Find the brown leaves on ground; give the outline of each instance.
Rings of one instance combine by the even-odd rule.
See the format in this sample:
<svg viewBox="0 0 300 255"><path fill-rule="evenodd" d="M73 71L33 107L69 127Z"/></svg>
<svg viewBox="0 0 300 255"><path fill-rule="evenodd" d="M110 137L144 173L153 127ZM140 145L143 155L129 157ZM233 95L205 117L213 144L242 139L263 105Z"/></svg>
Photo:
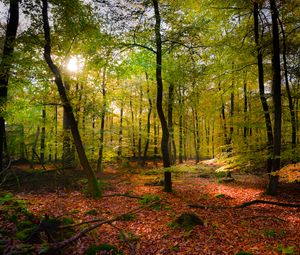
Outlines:
<svg viewBox="0 0 300 255"><path fill-rule="evenodd" d="M116 175L108 180L108 187L104 194L125 193L130 193L141 196L148 194L161 197L163 207L157 208L147 208L136 213L131 219L113 222L113 225L120 229L134 245L136 253L141 255L152 254L160 255L167 254L187 255L210 254L235 254L240 251L244 251L254 254L300 254L299 244L300 240L300 213L299 209L260 204L241 209L192 209L187 206L191 203L197 203L211 205L235 205L255 199L260 199L292 203L300 203L299 190L293 190L294 194L287 188L281 189L281 195L275 198L262 195L265 182L258 177L247 175L239 175L235 176L236 181L229 184L218 183L216 178L200 178L193 174L183 173L185 174L174 174L173 193L163 193L162 187L152 186L145 186L144 183L157 177L138 174L131 175L121 181L124 175ZM18 193L17 198L26 200L31 211L37 215L46 215L56 216L71 215L77 223L95 218L109 219L141 205L138 199L123 197L106 197L99 199L88 198L79 191L69 191L59 190L54 193L37 194L33 193ZM110 225L104 225L90 232L74 244L66 249L65 254L83 254L86 248L91 244L110 243L123 250L125 254L129 254L129 248L117 229ZM170 222L183 212L194 213L204 221L204 226L197 226L190 230L185 230L171 226Z"/></svg>

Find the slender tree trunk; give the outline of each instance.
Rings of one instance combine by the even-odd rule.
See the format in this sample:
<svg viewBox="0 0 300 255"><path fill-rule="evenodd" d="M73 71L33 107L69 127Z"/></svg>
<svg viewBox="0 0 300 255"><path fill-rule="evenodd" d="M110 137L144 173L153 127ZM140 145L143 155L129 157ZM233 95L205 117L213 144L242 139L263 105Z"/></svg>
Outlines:
<svg viewBox="0 0 300 255"><path fill-rule="evenodd" d="M162 49L161 30L160 32L161 26L161 18L160 16L158 0L152 0L153 5L155 14L155 21L156 19L155 28L156 52L156 70L157 92L157 99L156 103L157 111L161 123L162 131L162 136L161 147L164 167L167 168L171 166L169 151L168 147L169 135L168 126L164 114L162 105L163 97L163 92L162 69ZM164 191L168 192L172 192L172 186L171 173L169 170L165 170L164 175Z"/></svg>
<svg viewBox="0 0 300 255"><path fill-rule="evenodd" d="M230 144L230 152L233 148L232 147L232 142L234 130L233 124L234 126L235 103L235 94L234 96L235 85L234 78L232 78L232 90L230 96L230 132L228 144ZM233 67L233 64L232 65Z"/></svg>
<svg viewBox="0 0 300 255"><path fill-rule="evenodd" d="M123 136L123 102L121 102L120 115L120 119L119 134L119 143L118 150L117 155L118 153L118 157L120 160L122 156L122 152Z"/></svg>
<svg viewBox="0 0 300 255"><path fill-rule="evenodd" d="M244 125L243 135L244 139L246 139L248 134L248 104L247 87L247 72L245 72L244 83L243 87L244 99L244 123L245 127Z"/></svg>
<svg viewBox="0 0 300 255"><path fill-rule="evenodd" d="M0 65L0 172L4 170L3 163L5 156L5 143L6 139L5 128L5 121L4 117L5 105L7 98L7 93L8 85L10 70L12 63L13 54L17 31L19 20L19 0L10 0L9 14L7 26L5 36L2 57Z"/></svg>
<svg viewBox="0 0 300 255"><path fill-rule="evenodd" d="M180 94L180 108L179 125L179 163L183 163L183 97L181 89L179 90Z"/></svg>
<svg viewBox="0 0 300 255"><path fill-rule="evenodd" d="M72 149L71 133L71 129L69 121L67 114L67 109L64 108L63 111L63 156L62 154L63 166L64 168L68 168L73 167L74 163L73 158L74 158ZM69 84L66 81L64 87L67 94L70 89Z"/></svg>
<svg viewBox="0 0 300 255"><path fill-rule="evenodd" d="M212 129L212 136L211 140L212 142L212 158L216 157L215 156L215 141L214 143L215 139L214 140L215 132L215 121L213 118Z"/></svg>
<svg viewBox="0 0 300 255"><path fill-rule="evenodd" d="M169 85L168 104L168 120L169 138L169 151L171 160L171 164L175 164L176 162L176 149L174 137L173 117L173 113L174 95L174 85L172 84Z"/></svg>
<svg viewBox="0 0 300 255"><path fill-rule="evenodd" d="M74 116L73 109L67 96L67 94L64 86L59 68L55 65L51 57L51 44L50 29L48 17L48 0L42 0L42 5L43 25L45 41L44 52L44 57L49 67L53 73L55 77L55 81L58 89L63 106L65 110L70 124L73 137L81 165L87 176L88 182L88 187L89 191L93 196L97 197L101 196L101 194L96 177L90 165L86 156L77 125L76 121Z"/></svg>
<svg viewBox="0 0 300 255"><path fill-rule="evenodd" d="M143 163L142 163L144 166L147 159L147 155L148 149L150 143L150 139L151 123L151 119L152 105L152 101L150 95L150 90L149 85L148 74L147 71L145 75L146 75L147 87L147 93L149 105L148 113L147 118L147 137L144 150L143 157Z"/></svg>
<svg viewBox="0 0 300 255"><path fill-rule="evenodd" d="M132 135L132 154L134 159L136 156L136 148L135 133L134 117L134 115L132 103L132 98L130 95L130 103L131 119Z"/></svg>
<svg viewBox="0 0 300 255"><path fill-rule="evenodd" d="M226 120L225 109L225 105L224 103L222 93L221 96L221 116L223 124L224 136L224 145L227 145L228 144L227 129ZM219 82L218 87L219 87L219 91L221 94L221 85Z"/></svg>
<svg viewBox="0 0 300 255"><path fill-rule="evenodd" d="M296 139L297 134L296 125L296 118L294 108L293 101L289 84L288 75L288 71L286 53L287 49L286 42L286 37L284 28L282 22L278 19L280 24L283 42L282 43L283 50L282 54L283 58L284 74L285 80L285 84L288 100L289 109L291 118L292 132L292 149L294 150L296 146L296 142L297 138ZM295 153L295 151L292 152Z"/></svg>
<svg viewBox="0 0 300 255"><path fill-rule="evenodd" d="M142 120L143 104L142 105L143 97L142 84L140 84L140 94L139 107L140 105L139 112L139 121L138 140L138 161L141 166L142 162Z"/></svg>
<svg viewBox="0 0 300 255"><path fill-rule="evenodd" d="M158 133L157 116L157 112L158 111L154 110L154 115L153 119L154 117L153 125L154 139L153 144L154 142L154 164L157 165L158 151Z"/></svg>
<svg viewBox="0 0 300 255"><path fill-rule="evenodd" d="M46 131L46 110L44 106L44 109L42 111L42 115L43 125L41 131L41 136L40 153L40 158L42 165L45 161L45 147Z"/></svg>
<svg viewBox="0 0 300 255"><path fill-rule="evenodd" d="M58 160L58 108L56 104L55 107L55 121L54 119L55 123L55 154L54 159L56 163Z"/></svg>
<svg viewBox="0 0 300 255"><path fill-rule="evenodd" d="M280 51L279 35L278 26L278 12L275 0L270 0L271 13L272 21L272 38L273 46L272 69L273 74L272 87L273 98L274 110L274 135L273 152L273 156L272 171L278 171L280 168L281 146L281 125L282 117L281 94L281 82ZM272 195L276 195L278 187L278 176L270 175L269 184L267 190L267 194Z"/></svg>
<svg viewBox="0 0 300 255"><path fill-rule="evenodd" d="M97 170L98 172L102 172L103 170L103 159L104 141L104 134L105 130L104 129L105 125L106 109L107 104L106 97L106 67L104 67L103 70L101 88L102 92L103 102L101 114L100 132L99 143L100 141L99 149L97 165Z"/></svg>
<svg viewBox="0 0 300 255"><path fill-rule="evenodd" d="M269 172L271 172L272 166L272 158L271 160L273 141L273 135L271 119L268 105L267 100L265 96L264 83L264 71L263 64L262 47L259 41L259 11L258 4L255 0L253 3L254 30L255 38L255 42L257 50L257 60L258 70L259 90L260 98L262 106L264 113L265 122L267 133L267 143L268 149L267 170Z"/></svg>
<svg viewBox="0 0 300 255"><path fill-rule="evenodd" d="M194 140L195 152L196 160L195 158L196 164L199 163L200 159L200 142L199 125L199 118L197 109L193 109L193 113L194 117L193 116L194 122Z"/></svg>

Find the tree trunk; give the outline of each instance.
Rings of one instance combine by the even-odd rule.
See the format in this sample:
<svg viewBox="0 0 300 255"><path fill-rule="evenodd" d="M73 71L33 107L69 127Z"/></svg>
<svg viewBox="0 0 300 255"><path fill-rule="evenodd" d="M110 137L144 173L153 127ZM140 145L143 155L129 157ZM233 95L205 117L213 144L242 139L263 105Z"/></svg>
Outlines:
<svg viewBox="0 0 300 255"><path fill-rule="evenodd" d="M271 119L268 105L267 100L265 96L264 85L264 71L263 64L262 47L259 41L259 12L258 3L254 1L253 3L253 7L254 27L255 41L257 53L258 77L259 83L259 90L260 98L262 106L264 113L265 122L267 133L267 143L268 149L267 170L269 172L271 172L272 166L272 160L271 158L273 142L273 135Z"/></svg>
<svg viewBox="0 0 300 255"><path fill-rule="evenodd" d="M179 94L180 100L180 108L179 125L179 163L183 163L183 97L181 89L179 90L180 96Z"/></svg>
<svg viewBox="0 0 300 255"><path fill-rule="evenodd" d="M163 92L162 69L162 44L160 28L161 28L161 18L160 16L158 0L152 0L155 14L155 21L156 19L155 28L156 52L156 70L157 92L157 97L156 106L159 117L161 123L162 131L162 136L161 147L164 167L167 168L171 165L169 152L168 147L169 135L168 126L164 114L162 106L163 96ZM172 188L171 173L167 169L164 173L165 180L164 178L164 191L168 192L172 192Z"/></svg>
<svg viewBox="0 0 300 255"><path fill-rule="evenodd" d="M66 91L64 86L59 68L55 65L51 57L51 44L50 29L48 17L48 0L42 0L42 4L43 25L45 42L44 51L44 57L48 66L54 74L56 83L60 96L62 102L70 124L73 137L81 165L87 176L88 182L88 187L89 191L93 196L97 197L101 196L101 194L96 177L90 165L86 156L77 125L76 121L74 116L73 109L67 96Z"/></svg>
<svg viewBox="0 0 300 255"><path fill-rule="evenodd" d="M157 164L158 150L158 142L157 125L157 111L154 110L154 115L153 119L154 117L153 125L154 139L153 144L154 142L154 162L155 166Z"/></svg>
<svg viewBox="0 0 300 255"><path fill-rule="evenodd" d="M196 158L195 161L196 164L199 163L200 159L200 142L199 125L199 120L198 111L195 109L193 109L194 129L194 138L195 154Z"/></svg>
<svg viewBox="0 0 300 255"><path fill-rule="evenodd" d="M150 90L149 86L148 75L146 71L147 90L148 100L149 104L149 108L147 118L147 137L144 150L143 157L143 163L142 163L144 166L147 159L147 155L148 149L150 143L151 119L152 105L152 101L150 95Z"/></svg>
<svg viewBox="0 0 300 255"><path fill-rule="evenodd" d="M67 114L67 111L64 107L63 112L63 156L62 154L63 167L66 169L74 166L74 160L73 162L74 157L72 148L71 133L71 129L69 121ZM69 85L66 81L64 86L66 93L67 94L70 89Z"/></svg>
<svg viewBox="0 0 300 255"><path fill-rule="evenodd" d="M282 117L281 94L281 82L280 51L279 37L278 24L278 12L275 0L270 0L271 13L272 21L272 41L273 45L272 70L273 74L272 87L273 100L274 108L274 132L273 153L272 172L280 170L281 145L281 123ZM270 175L269 184L267 190L267 194L272 195L276 195L278 187L278 176Z"/></svg>
<svg viewBox="0 0 300 255"><path fill-rule="evenodd" d="M246 139L248 134L248 120L249 120L248 116L247 112L248 114L248 103L247 86L247 72L245 72L244 83L243 87L244 99L244 126L243 135L244 139Z"/></svg>
<svg viewBox="0 0 300 255"><path fill-rule="evenodd" d="M286 37L284 28L282 23L279 18L278 21L279 19L281 29L283 42L282 41L283 51L282 53L283 57L284 75L285 79L285 83L288 100L288 104L291 118L292 132L292 145L293 153L295 153L294 148L295 150L296 144L296 137L297 133L296 126L296 119L291 92L289 84L288 75L288 71L286 55L287 48L286 45Z"/></svg>
<svg viewBox="0 0 300 255"><path fill-rule="evenodd" d="M232 78L232 90L230 96L230 132L228 144L230 144L230 146L229 150L231 151L233 149L232 146L232 142L234 130L234 126L233 128L234 123L235 101L235 94L234 96L235 85L234 78ZM233 63L232 66L234 65Z"/></svg>
<svg viewBox="0 0 300 255"><path fill-rule="evenodd" d="M46 110L44 106L44 109L42 111L42 115L43 125L41 131L41 136L40 153L40 158L42 165L45 161L45 146L46 130Z"/></svg>
<svg viewBox="0 0 300 255"><path fill-rule="evenodd" d="M173 113L174 95L174 85L172 84L169 85L168 104L168 120L169 138L169 151L171 160L171 164L175 164L176 162L176 149L174 137L173 117Z"/></svg>
<svg viewBox="0 0 300 255"><path fill-rule="evenodd" d="M134 114L132 104L132 98L130 95L130 103L131 119L132 135L132 155L134 159L136 156L136 148L135 133L134 117Z"/></svg>
<svg viewBox="0 0 300 255"><path fill-rule="evenodd" d="M58 108L56 104L55 106L55 154L54 159L56 163L58 160Z"/></svg>
<svg viewBox="0 0 300 255"><path fill-rule="evenodd" d="M98 172L102 172L103 170L103 159L104 141L104 129L105 125L106 109L107 102L106 101L106 67L104 67L103 70L102 81L101 85L103 100L101 115L100 133L99 142L100 142L99 149L97 165L97 170Z"/></svg>
<svg viewBox="0 0 300 255"><path fill-rule="evenodd" d="M10 69L12 64L12 60L17 31L19 20L19 0L10 0L9 14L7 26L5 36L3 49L2 58L0 65L0 172L4 170L3 163L5 156L5 148L4 150L6 137L5 130L5 121L4 117L5 105L7 98L7 93L9 77Z"/></svg>
<svg viewBox="0 0 300 255"><path fill-rule="evenodd" d="M140 94L139 107L140 105L139 112L139 120L138 125L139 123L138 138L138 161L141 166L142 162L142 120L143 104L142 106L143 97L142 84L140 84Z"/></svg>
<svg viewBox="0 0 300 255"><path fill-rule="evenodd" d="M223 123L224 137L224 145L227 145L228 144L227 131L226 119L225 112L225 105L224 103L222 93L221 96L221 118ZM218 85L219 89L220 94L221 92L221 86L220 81Z"/></svg>
<svg viewBox="0 0 300 255"><path fill-rule="evenodd" d="M118 158L121 159L122 155L122 151L123 135L123 102L121 102L120 117L119 135L119 144L117 154L118 154Z"/></svg>

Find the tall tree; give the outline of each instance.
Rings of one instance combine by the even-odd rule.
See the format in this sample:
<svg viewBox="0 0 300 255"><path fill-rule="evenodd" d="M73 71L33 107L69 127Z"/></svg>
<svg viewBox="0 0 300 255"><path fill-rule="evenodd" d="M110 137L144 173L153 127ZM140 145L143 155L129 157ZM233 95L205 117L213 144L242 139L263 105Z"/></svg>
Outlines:
<svg viewBox="0 0 300 255"><path fill-rule="evenodd" d="M53 61L51 55L51 38L49 22L48 15L48 0L42 0L42 10L43 26L45 43L44 48L44 57L47 64L50 69L55 77L55 82L57 86L64 109L67 115L68 120L70 125L72 134L77 151L81 165L87 176L88 180L88 187L89 191L93 196L97 197L101 196L101 194L95 174L90 165L85 153L78 128L75 118L72 105L71 105L66 93L66 90L64 86L60 70Z"/></svg>
<svg viewBox="0 0 300 255"><path fill-rule="evenodd" d="M7 98L8 84L13 55L17 32L19 20L19 0L10 0L9 14L7 26L5 36L2 58L0 65L0 173L3 169L4 151L6 137L5 126L5 122L4 111L5 105Z"/></svg>
<svg viewBox="0 0 300 255"><path fill-rule="evenodd" d="M273 47L272 54L272 71L273 75L272 80L272 89L274 109L274 131L273 154L272 171L274 172L280 170L281 144L281 125L282 117L281 94L281 82L280 51L279 35L278 22L278 11L277 6L275 0L270 0L270 6L272 22L272 43ZM272 195L277 195L278 179L279 177L274 175L270 175L268 188L267 189L267 194Z"/></svg>
<svg viewBox="0 0 300 255"><path fill-rule="evenodd" d="M163 91L162 68L162 50L161 27L161 18L159 8L159 0L152 0L155 16L155 29L156 51L156 73L157 91L157 95L156 106L160 121L162 129L162 134L161 147L164 167L166 168L170 167L171 164L169 150L169 132L167 122L164 114L162 105L163 97ZM165 170L164 175L164 190L167 192L172 192L172 186L171 173L169 170Z"/></svg>
<svg viewBox="0 0 300 255"><path fill-rule="evenodd" d="M271 173L272 165L272 161L271 157L273 142L273 135L271 119L269 111L269 108L265 94L264 81L264 69L263 65L262 44L259 34L259 5L257 1L253 1L253 5L254 31L257 55L258 77L259 87L259 91L260 99L264 113L265 122L267 133L268 158L267 161L267 171Z"/></svg>

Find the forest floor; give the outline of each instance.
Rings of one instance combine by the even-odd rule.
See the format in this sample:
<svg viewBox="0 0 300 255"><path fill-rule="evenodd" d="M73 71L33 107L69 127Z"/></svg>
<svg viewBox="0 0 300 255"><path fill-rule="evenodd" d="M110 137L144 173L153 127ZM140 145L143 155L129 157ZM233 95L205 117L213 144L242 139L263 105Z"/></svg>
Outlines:
<svg viewBox="0 0 300 255"><path fill-rule="evenodd" d="M60 177L47 176L43 183L40 178L21 184L18 189L10 189L16 198L26 201L26 205L33 214L42 217L46 215L52 217L69 216L76 222L83 222L95 219L111 219L119 214L123 216L108 224L102 224L65 248L60 254L85 254L86 249L92 244L109 244L113 245L126 254L151 255L176 254L186 255L209 254L236 254L241 251L248 252L239 254L300 254L300 209L264 204L256 204L243 208L209 208L209 206L235 206L251 200L264 200L300 204L300 189L299 184L281 184L279 196L273 197L264 195L264 189L266 182L266 178L257 175L241 173L233 173L235 181L227 183L221 181L222 174L214 173L218 166L207 160L197 165L191 164L180 165L173 168L173 193L164 193L161 186L146 185L161 179L163 175L162 170L151 166L140 168L136 166L118 167L114 165L107 167L102 177L103 195L124 194L129 194L133 197L119 196L111 196L95 199L87 197L73 180L66 186L71 188L64 188ZM181 228L173 222L181 213L193 213L203 220L204 224L195 226L191 228ZM6 254L15 254L10 251L18 242L14 240L8 241L0 230L0 240L2 244L6 242ZM0 216L0 229L9 228L4 217ZM191 208L190 204L205 204L208 208ZM80 232L89 224L78 226L76 231ZM123 214L138 208L134 213ZM142 199L134 198L134 196L142 197ZM123 254L116 252L112 254Z"/></svg>

